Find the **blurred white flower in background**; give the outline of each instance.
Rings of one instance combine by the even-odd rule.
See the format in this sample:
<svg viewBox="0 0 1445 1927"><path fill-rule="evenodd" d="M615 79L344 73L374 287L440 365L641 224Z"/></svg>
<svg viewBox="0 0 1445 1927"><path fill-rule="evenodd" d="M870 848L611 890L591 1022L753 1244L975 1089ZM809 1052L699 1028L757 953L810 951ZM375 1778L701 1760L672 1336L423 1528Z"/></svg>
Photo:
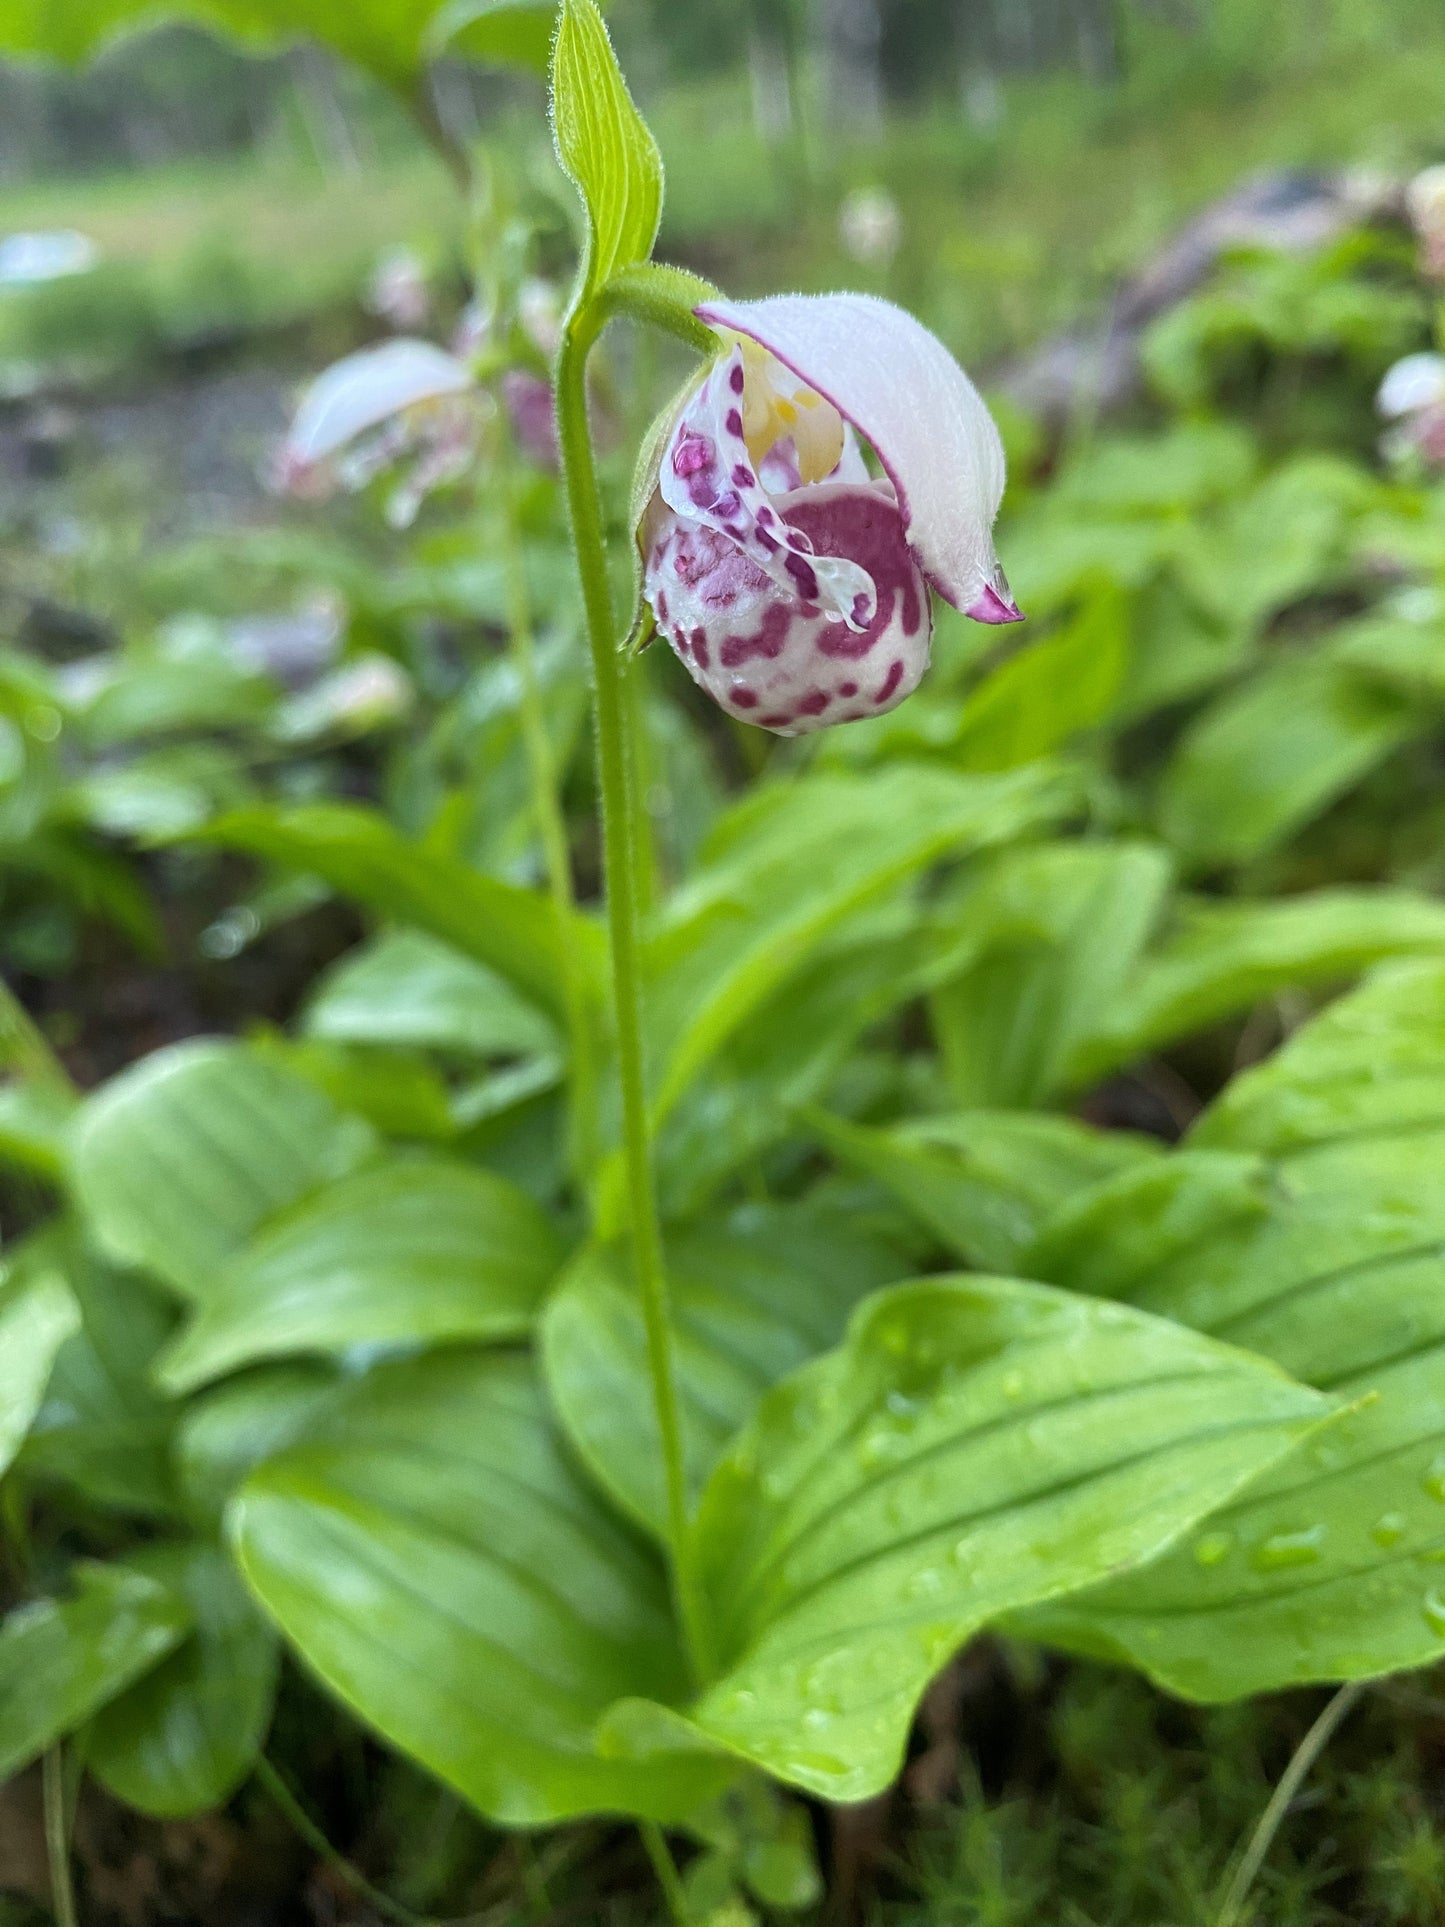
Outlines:
<svg viewBox="0 0 1445 1927"><path fill-rule="evenodd" d="M0 286L23 286L54 280L91 271L99 262L99 250L90 238L74 230L57 230L45 232L16 233L0 238Z"/></svg>
<svg viewBox="0 0 1445 1927"><path fill-rule="evenodd" d="M876 268L888 266L896 255L902 239L902 218L897 202L886 188L875 186L854 190L844 199L839 212L838 227L841 243L849 256L861 265Z"/></svg>
<svg viewBox="0 0 1445 1927"><path fill-rule="evenodd" d="M1391 426L1381 440L1381 452L1390 460L1418 459L1433 467L1445 464L1445 355L1422 351L1400 359L1387 372L1376 395L1376 410Z"/></svg>
<svg viewBox="0 0 1445 1927"><path fill-rule="evenodd" d="M375 263L364 296L366 309L399 333L410 333L424 326L429 319L432 304L431 291L424 263L414 250L403 246L386 250Z"/></svg>

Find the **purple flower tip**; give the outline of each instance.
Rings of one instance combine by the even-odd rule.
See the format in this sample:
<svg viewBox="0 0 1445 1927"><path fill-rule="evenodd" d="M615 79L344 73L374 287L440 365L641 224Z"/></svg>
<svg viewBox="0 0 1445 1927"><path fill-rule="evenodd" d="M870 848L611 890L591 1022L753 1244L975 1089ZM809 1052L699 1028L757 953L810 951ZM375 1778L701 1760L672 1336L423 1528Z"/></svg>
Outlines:
<svg viewBox="0 0 1445 1927"><path fill-rule="evenodd" d="M1002 625L1025 620L1024 616L1011 596L1002 596L991 583L982 592L964 611L967 616L981 623L992 625Z"/></svg>

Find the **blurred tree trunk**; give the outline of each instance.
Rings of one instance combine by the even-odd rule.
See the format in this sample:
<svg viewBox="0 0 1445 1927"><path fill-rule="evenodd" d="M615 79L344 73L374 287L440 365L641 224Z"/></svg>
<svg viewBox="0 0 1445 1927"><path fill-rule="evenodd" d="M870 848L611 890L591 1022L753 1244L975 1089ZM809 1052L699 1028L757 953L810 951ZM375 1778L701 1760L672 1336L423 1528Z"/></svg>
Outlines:
<svg viewBox="0 0 1445 1927"><path fill-rule="evenodd" d="M882 109L881 45L882 29L879 0L815 0L815 27L822 59L824 97L832 126L841 132L845 125L863 132L877 125Z"/></svg>

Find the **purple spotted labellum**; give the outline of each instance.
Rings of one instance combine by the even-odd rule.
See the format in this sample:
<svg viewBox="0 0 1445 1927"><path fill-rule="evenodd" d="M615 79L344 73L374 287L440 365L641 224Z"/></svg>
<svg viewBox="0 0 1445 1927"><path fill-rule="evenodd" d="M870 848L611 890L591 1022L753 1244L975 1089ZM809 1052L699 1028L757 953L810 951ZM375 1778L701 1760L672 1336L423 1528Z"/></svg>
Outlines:
<svg viewBox="0 0 1445 1927"><path fill-rule="evenodd" d="M779 296L752 303L709 303L695 311L720 337L722 352L681 406L659 451L656 481L639 527L644 593L659 628L696 681L731 715L788 736L884 713L912 692L928 667L931 633L930 586L976 621L1001 624L1021 619L993 549L992 529L1004 486L1004 457L997 429L973 385L937 339L907 313L873 296ZM884 474L872 476L859 440L869 444Z"/></svg>

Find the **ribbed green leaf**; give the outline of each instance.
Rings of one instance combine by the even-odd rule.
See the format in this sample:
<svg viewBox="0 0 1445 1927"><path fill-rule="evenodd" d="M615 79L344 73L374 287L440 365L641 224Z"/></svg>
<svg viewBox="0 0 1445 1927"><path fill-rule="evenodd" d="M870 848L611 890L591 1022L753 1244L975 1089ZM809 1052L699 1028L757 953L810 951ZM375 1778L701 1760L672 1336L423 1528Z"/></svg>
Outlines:
<svg viewBox="0 0 1445 1927"><path fill-rule="evenodd" d="M231 1538L248 1583L309 1666L367 1723L500 1823L531 1826L594 1810L679 1817L725 1783L733 1770L696 1752L655 1763L606 1758L596 1748L593 1731L606 1708L626 1695L676 1703L688 1683L659 1562L585 1483L553 1429L528 1362L515 1356L454 1352L378 1369L321 1418L313 1437L253 1472L229 1509Z"/></svg>
<svg viewBox="0 0 1445 1927"><path fill-rule="evenodd" d="M510 1182L482 1169L433 1157L394 1158L330 1185L275 1219L223 1268L195 1317L157 1363L157 1381L176 1394L259 1359L309 1352L343 1352L356 1345L409 1345L524 1336L563 1257L556 1233L541 1208Z"/></svg>
<svg viewBox="0 0 1445 1927"><path fill-rule="evenodd" d="M678 1349L678 1372L690 1493L697 1495L731 1435L748 1420L766 1388L839 1339L853 1307L864 1294L898 1277L906 1266L890 1248L838 1212L807 1206L752 1206L723 1219L682 1229L667 1238L667 1267ZM625 1512L656 1534L665 1531L666 1498L641 1311L624 1258L591 1253L576 1266L547 1309L543 1331L544 1366L553 1403L584 1461Z"/></svg>
<svg viewBox="0 0 1445 1927"><path fill-rule="evenodd" d="M108 1257L149 1270L188 1298L203 1300L217 1292L226 1261L267 1217L362 1163L374 1152L374 1138L362 1120L340 1113L318 1089L287 1073L262 1053L225 1041L201 1041L161 1050L107 1084L84 1105L73 1130L71 1164L74 1189L87 1231Z"/></svg>
<svg viewBox="0 0 1445 1927"><path fill-rule="evenodd" d="M13 1253L0 1272L0 1474L6 1469L21 1446L38 1411L58 1352L80 1325L80 1312L65 1276L46 1241L39 1240Z"/></svg>
<svg viewBox="0 0 1445 1927"><path fill-rule="evenodd" d="M698 1542L725 1673L692 1713L697 1727L782 1777L830 1799L859 1800L886 1785L898 1769L915 1704L929 1678L977 1627L1024 1602L1055 1596L1154 1555L1319 1423L1330 1403L1245 1354L1134 1311L1016 1281L958 1276L893 1288L860 1309L845 1345L774 1389L714 1474L699 1511Z"/></svg>

